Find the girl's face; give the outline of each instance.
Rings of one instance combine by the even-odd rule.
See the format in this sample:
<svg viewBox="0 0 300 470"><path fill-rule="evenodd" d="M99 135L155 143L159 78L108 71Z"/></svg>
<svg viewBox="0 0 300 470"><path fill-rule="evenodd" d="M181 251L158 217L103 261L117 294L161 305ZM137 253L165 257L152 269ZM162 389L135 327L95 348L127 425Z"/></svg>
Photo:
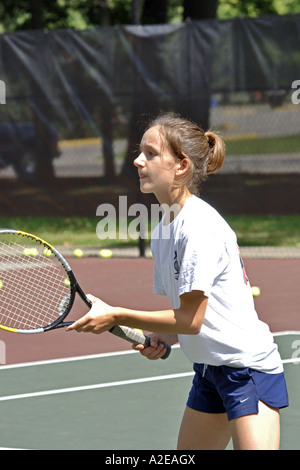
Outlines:
<svg viewBox="0 0 300 470"><path fill-rule="evenodd" d="M152 127L146 131L142 139L140 146L141 153L134 161L134 165L138 168L138 172L140 180L140 188L142 193L154 193L157 198L160 202L170 202L174 182L180 163L176 162L174 157L169 150L167 146L163 144L163 140L158 128L156 127Z"/></svg>

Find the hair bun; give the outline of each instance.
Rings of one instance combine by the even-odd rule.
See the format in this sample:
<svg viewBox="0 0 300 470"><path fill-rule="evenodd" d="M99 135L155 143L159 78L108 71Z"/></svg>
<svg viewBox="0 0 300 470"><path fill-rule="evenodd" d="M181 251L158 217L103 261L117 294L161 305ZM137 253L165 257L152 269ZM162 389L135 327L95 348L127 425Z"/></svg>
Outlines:
<svg viewBox="0 0 300 470"><path fill-rule="evenodd" d="M208 130L205 134L207 138L208 144L211 150L209 154L208 161L207 170L207 174L217 173L222 167L224 162L225 156L225 145L223 140L220 136Z"/></svg>

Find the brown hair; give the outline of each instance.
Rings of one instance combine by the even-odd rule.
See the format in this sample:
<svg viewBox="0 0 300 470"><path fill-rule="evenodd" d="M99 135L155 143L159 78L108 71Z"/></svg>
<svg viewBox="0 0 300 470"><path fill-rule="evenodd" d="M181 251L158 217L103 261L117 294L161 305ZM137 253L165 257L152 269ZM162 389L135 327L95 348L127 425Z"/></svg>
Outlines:
<svg viewBox="0 0 300 470"><path fill-rule="evenodd" d="M205 132L196 124L177 115L168 113L160 115L150 123L149 128L157 126L165 144L166 144L176 159L181 160L188 158L191 163L189 170L179 181L180 186L186 185L192 193L198 193L200 185L206 178L209 174L217 172L222 167L225 156L225 145L221 137L210 131Z"/></svg>

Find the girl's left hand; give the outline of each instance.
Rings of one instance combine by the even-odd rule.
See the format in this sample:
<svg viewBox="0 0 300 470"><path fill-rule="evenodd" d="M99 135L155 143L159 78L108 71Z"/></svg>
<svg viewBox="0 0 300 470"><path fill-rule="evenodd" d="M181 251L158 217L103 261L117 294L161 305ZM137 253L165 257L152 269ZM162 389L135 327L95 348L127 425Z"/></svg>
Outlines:
<svg viewBox="0 0 300 470"><path fill-rule="evenodd" d="M90 311L85 315L74 323L66 328L67 331L87 332L97 334L101 333L108 330L114 326L113 321L113 307L109 305L101 300L91 295L88 295L89 300L91 300L93 304Z"/></svg>

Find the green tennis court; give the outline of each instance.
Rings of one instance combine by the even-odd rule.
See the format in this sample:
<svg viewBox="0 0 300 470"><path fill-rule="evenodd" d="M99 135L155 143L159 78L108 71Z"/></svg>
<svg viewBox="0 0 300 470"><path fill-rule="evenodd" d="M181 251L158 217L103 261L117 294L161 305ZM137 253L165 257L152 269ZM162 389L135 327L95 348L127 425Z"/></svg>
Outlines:
<svg viewBox="0 0 300 470"><path fill-rule="evenodd" d="M132 351L115 352L73 358L3 366L0 370L0 386L1 390L0 405L0 448L5 449L34 449L54 450L58 449L81 450L175 450L178 430L193 374L191 366L179 348L175 347L167 361L149 361ZM283 359L290 399L290 407L281 411L282 434L281 449L288 450L299 450L300 405L298 401L300 381L299 369L300 343L300 332L276 333L275 338Z"/></svg>

